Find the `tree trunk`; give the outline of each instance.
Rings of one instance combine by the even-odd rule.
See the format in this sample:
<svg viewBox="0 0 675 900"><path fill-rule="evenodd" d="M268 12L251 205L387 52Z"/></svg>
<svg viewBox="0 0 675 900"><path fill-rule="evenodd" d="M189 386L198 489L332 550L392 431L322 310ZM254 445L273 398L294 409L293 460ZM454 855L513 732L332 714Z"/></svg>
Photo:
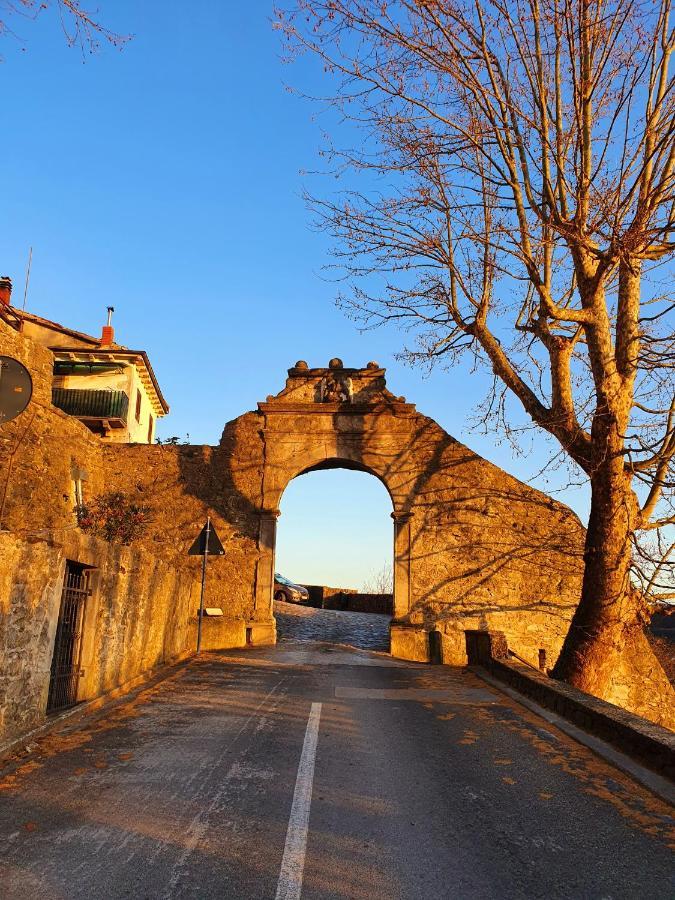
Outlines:
<svg viewBox="0 0 675 900"><path fill-rule="evenodd" d="M636 601L630 589L629 572L631 556L630 533L633 498L630 484L623 471L623 462L619 459L602 465L591 478L591 507L584 552L584 573L581 597L553 675L599 697L607 692L613 672L631 629L638 626Z"/></svg>
<svg viewBox="0 0 675 900"><path fill-rule="evenodd" d="M621 454L598 467L591 479L591 508L584 552L584 573L581 599L552 675L594 696L616 703L638 714L671 727L675 726L674 696L673 689L644 637L640 606L643 599L630 583L631 546L630 537L634 523L635 501L629 478L625 472ZM627 690L632 672L638 690Z"/></svg>

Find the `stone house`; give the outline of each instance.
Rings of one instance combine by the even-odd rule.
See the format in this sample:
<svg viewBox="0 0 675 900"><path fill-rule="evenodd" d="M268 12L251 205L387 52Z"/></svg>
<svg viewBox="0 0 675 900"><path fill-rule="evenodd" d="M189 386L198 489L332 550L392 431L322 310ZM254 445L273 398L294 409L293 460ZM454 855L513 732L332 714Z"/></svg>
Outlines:
<svg viewBox="0 0 675 900"><path fill-rule="evenodd" d="M166 415L169 411L146 352L142 350L131 350L115 341L112 323L112 307L108 311L108 320L99 338L70 329L60 324L11 306L11 280L5 277L0 279L0 315L6 323L34 342L51 350L54 356L52 390L52 401L55 406L77 419L104 441L114 443L153 443L157 419Z"/></svg>

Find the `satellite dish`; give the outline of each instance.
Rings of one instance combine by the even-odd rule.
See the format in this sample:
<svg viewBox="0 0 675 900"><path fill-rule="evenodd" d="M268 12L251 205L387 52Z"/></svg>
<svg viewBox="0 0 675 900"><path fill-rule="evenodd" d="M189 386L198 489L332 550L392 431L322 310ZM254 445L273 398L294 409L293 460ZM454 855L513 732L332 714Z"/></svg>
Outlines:
<svg viewBox="0 0 675 900"><path fill-rule="evenodd" d="M10 357L0 355L0 426L21 414L27 407L32 395L32 380L28 371L22 363Z"/></svg>

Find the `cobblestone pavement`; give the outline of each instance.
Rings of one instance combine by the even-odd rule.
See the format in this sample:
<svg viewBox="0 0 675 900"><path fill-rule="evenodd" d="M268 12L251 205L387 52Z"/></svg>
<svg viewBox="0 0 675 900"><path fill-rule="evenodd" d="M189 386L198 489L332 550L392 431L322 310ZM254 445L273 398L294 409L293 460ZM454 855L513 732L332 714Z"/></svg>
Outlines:
<svg viewBox="0 0 675 900"><path fill-rule="evenodd" d="M389 615L369 614L319 609L290 603L275 601L274 606L277 625L277 638L280 643L289 642L326 642L345 645L361 649L384 651L389 651Z"/></svg>

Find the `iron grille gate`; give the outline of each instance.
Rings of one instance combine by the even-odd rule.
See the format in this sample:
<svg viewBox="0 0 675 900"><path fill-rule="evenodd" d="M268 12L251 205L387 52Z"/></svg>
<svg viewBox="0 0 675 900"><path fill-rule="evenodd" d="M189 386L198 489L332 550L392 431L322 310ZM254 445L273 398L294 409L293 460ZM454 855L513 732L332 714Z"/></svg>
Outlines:
<svg viewBox="0 0 675 900"><path fill-rule="evenodd" d="M50 712L66 708L76 703L81 659L81 641L86 599L89 594L88 572L78 565L67 561L52 661L47 711Z"/></svg>

